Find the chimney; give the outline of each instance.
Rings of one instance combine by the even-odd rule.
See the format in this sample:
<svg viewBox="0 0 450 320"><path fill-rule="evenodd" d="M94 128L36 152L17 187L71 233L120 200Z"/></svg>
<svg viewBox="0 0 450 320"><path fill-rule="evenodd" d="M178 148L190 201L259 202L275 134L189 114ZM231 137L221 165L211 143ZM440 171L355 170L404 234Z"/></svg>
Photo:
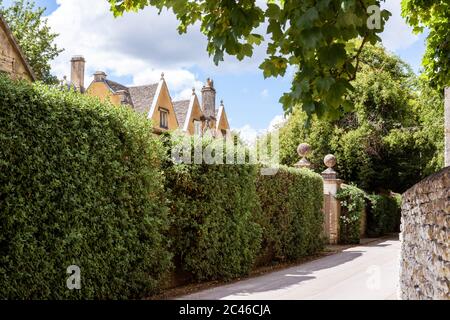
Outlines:
<svg viewBox="0 0 450 320"><path fill-rule="evenodd" d="M76 90L80 92L84 92L84 82L85 64L85 60L83 56L74 56L71 60L71 84L75 86Z"/></svg>
<svg viewBox="0 0 450 320"><path fill-rule="evenodd" d="M213 81L209 78L208 78L206 83L203 87L201 91L202 95L202 108L203 112L207 118L214 118L215 116L215 106L216 90L214 89L214 85Z"/></svg>
<svg viewBox="0 0 450 320"><path fill-rule="evenodd" d="M101 71L96 71L94 74L94 81L97 82L101 82L105 81L107 76L105 72Z"/></svg>

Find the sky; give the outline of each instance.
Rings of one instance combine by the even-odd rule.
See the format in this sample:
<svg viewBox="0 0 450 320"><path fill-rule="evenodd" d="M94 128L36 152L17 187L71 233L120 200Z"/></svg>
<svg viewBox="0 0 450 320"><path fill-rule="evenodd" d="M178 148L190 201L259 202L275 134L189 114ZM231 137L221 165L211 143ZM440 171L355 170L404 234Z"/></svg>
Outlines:
<svg viewBox="0 0 450 320"><path fill-rule="evenodd" d="M244 139L251 140L259 133L271 128L282 120L282 106L278 101L283 92L289 91L293 71L287 72L284 77L264 79L261 71L258 67L264 57L264 46L255 50L253 57L240 61L228 56L216 67L206 52L206 38L201 34L198 26L191 27L186 34L180 36L176 30L178 24L172 12L164 11L159 16L154 8L148 8L138 13L127 13L121 18L113 18L106 0L35 0L39 6L45 7L49 25L60 36L55 40L58 46L66 50L52 62L52 72L61 79L65 75L70 76L70 58L75 55L83 55L86 60L86 86L92 79L92 75L96 70L106 71L108 78L126 85L139 85L157 82L163 71L173 100L188 98L194 86L199 95L202 85L208 77L212 78L217 92L217 104L223 99L228 118L232 129L239 130ZM425 35L413 35L411 30L400 15L400 0L387 0L383 7L389 10L392 14L382 35L384 46L410 64L415 72L419 72L421 59L425 49ZM5 0L6 4L12 0Z"/></svg>

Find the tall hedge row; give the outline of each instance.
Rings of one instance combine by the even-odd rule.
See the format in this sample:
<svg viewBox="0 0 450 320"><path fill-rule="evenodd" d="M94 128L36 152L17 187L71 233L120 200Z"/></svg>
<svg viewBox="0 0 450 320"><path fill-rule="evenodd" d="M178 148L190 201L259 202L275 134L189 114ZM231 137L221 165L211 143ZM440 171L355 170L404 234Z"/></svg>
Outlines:
<svg viewBox="0 0 450 320"><path fill-rule="evenodd" d="M256 222L256 216L260 215L260 207L255 186L255 181L258 173L256 165L210 164L192 164L168 162L165 172L166 176L166 187L170 201L172 223L171 227L172 249L176 256L176 264L182 270L190 273L196 280L215 279L229 279L248 273L252 267L260 246L261 228ZM222 143L222 140L202 139L190 138L187 143L193 148L197 144L203 150L215 143ZM176 146L176 141L172 138L171 147Z"/></svg>
<svg viewBox="0 0 450 320"><path fill-rule="evenodd" d="M319 175L302 170L282 168L274 176L261 176L259 164L185 164L172 161L171 152L178 139L161 139L153 135L151 126L147 120L125 107L102 103L86 96L37 84L15 83L0 75L0 299L112 299L139 298L148 296L160 289L174 266L198 279L229 279L247 274L263 256L271 260L293 260L318 251L322 246L322 181ZM67 285L67 267L77 265L81 270L81 290L68 290ZM203 147L213 144L221 144L222 140L205 138L200 141ZM248 150L237 147L232 153L248 155ZM198 143L192 137L190 144Z"/></svg>
<svg viewBox="0 0 450 320"><path fill-rule="evenodd" d="M261 263L273 260L295 260L303 256L316 253L323 248L323 182L321 176L310 171L284 167L280 167L276 175L259 175L257 181L257 191L263 212L258 221L262 228L263 234L260 256Z"/></svg>
<svg viewBox="0 0 450 320"><path fill-rule="evenodd" d="M14 83L0 75L0 299L111 298L137 298L151 294L158 286L159 282L170 266L171 255L167 248L164 233L168 225L167 210L163 195L163 177L160 171L161 145L152 135L150 123L130 110L105 104L81 95L24 83ZM66 281L69 276L66 272L69 265L78 265L81 270L81 290L67 290Z"/></svg>

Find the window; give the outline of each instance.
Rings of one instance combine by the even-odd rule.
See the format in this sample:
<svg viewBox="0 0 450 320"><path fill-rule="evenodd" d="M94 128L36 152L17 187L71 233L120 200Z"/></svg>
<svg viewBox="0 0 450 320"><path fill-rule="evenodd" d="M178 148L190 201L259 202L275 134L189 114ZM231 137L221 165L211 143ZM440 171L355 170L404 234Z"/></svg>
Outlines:
<svg viewBox="0 0 450 320"><path fill-rule="evenodd" d="M197 135L201 136L202 134L202 122L198 120L193 120L194 126L194 134Z"/></svg>
<svg viewBox="0 0 450 320"><path fill-rule="evenodd" d="M161 108L160 109L160 127L166 129L168 129L168 110Z"/></svg>

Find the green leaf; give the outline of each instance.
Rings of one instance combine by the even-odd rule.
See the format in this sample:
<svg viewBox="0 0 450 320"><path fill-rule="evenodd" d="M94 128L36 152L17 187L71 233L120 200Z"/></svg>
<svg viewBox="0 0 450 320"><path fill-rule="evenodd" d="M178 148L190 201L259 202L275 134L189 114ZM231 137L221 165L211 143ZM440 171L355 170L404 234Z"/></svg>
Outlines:
<svg viewBox="0 0 450 320"><path fill-rule="evenodd" d="M300 29L309 28L311 28L316 20L319 19L319 15L317 10L315 7L311 7L302 15L297 19L296 23L296 27Z"/></svg>
<svg viewBox="0 0 450 320"><path fill-rule="evenodd" d="M315 82L319 93L324 93L328 91L329 91L330 87L335 83L335 81L332 77L328 76L327 77L321 78L321 77L316 79Z"/></svg>
<svg viewBox="0 0 450 320"><path fill-rule="evenodd" d="M265 13L265 16L271 19L277 20L278 18L279 20L280 12L281 12L280 8L277 4L273 3L268 3L267 5L267 9Z"/></svg>

